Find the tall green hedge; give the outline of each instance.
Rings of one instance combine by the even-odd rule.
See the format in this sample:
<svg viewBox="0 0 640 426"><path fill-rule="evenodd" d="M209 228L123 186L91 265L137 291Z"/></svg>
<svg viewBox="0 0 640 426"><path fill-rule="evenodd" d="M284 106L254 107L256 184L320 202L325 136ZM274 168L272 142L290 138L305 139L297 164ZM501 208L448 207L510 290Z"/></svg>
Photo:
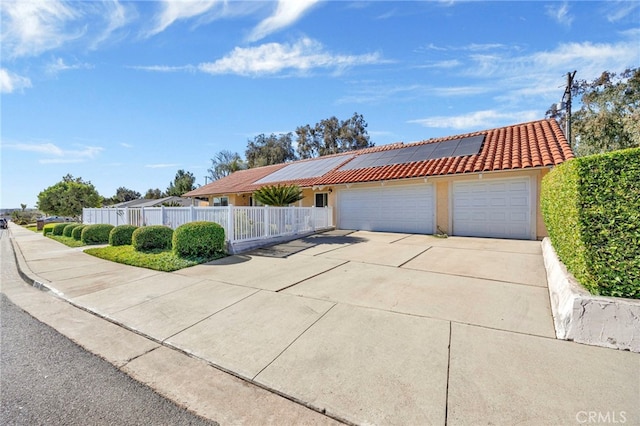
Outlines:
<svg viewBox="0 0 640 426"><path fill-rule="evenodd" d="M224 228L217 223L211 222L198 221L184 224L178 227L173 234L173 250L175 254L181 257L196 257L210 259L220 257L224 254L225 234Z"/></svg>
<svg viewBox="0 0 640 426"><path fill-rule="evenodd" d="M77 223L70 223L65 226L63 230L63 234L62 235L66 237L72 237L72 232L74 228L81 226L81 224Z"/></svg>
<svg viewBox="0 0 640 426"><path fill-rule="evenodd" d="M543 180L541 191L541 208L550 239L559 257L580 283L593 294L619 297L640 298L640 148L636 148L574 159L555 168Z"/></svg>
<svg viewBox="0 0 640 426"><path fill-rule="evenodd" d="M109 224L91 224L83 227L81 233L81 240L84 244L88 245L95 244L107 244L109 240L109 235L114 226Z"/></svg>
<svg viewBox="0 0 640 426"><path fill-rule="evenodd" d="M57 236L63 236L63 234L65 227L69 224L67 223L57 223L53 226L53 230L52 235Z"/></svg>
<svg viewBox="0 0 640 426"><path fill-rule="evenodd" d="M173 229L167 226L161 225L152 225L150 226L144 226L137 229L132 233L132 245L136 251L145 251L171 249L172 247L172 243Z"/></svg>
<svg viewBox="0 0 640 426"><path fill-rule="evenodd" d="M139 228L137 226L125 224L117 226L110 231L109 240L109 244L113 246L132 245L132 235L134 231Z"/></svg>

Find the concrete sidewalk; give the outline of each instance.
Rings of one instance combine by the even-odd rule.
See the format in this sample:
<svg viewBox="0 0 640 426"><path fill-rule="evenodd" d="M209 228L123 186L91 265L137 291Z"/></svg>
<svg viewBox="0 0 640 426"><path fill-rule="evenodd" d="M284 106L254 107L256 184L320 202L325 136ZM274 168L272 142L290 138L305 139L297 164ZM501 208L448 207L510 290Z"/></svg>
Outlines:
<svg viewBox="0 0 640 426"><path fill-rule="evenodd" d="M198 413L226 424L330 424L337 420L357 424L582 424L592 417L640 424L640 357L636 354L556 340L539 242L457 238L440 239L428 236L361 232L317 235L273 249L275 255L238 255L168 274L104 261L12 225L19 267L31 279L55 291L59 299L26 286L2 289L13 301L146 384Z"/></svg>

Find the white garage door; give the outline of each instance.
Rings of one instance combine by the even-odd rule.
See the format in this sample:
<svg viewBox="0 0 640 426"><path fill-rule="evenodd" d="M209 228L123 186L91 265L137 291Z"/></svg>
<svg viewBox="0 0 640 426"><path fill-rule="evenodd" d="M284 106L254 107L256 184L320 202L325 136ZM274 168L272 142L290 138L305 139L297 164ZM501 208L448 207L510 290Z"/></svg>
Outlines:
<svg viewBox="0 0 640 426"><path fill-rule="evenodd" d="M339 191L338 206L338 218L339 228L344 229L432 234L434 225L434 204L433 185L429 184L422 185L348 189Z"/></svg>
<svg viewBox="0 0 640 426"><path fill-rule="evenodd" d="M532 236L531 191L531 183L529 178L498 180L488 179L484 181L464 182L453 182L453 235L470 236L521 239L534 239L536 235Z"/></svg>

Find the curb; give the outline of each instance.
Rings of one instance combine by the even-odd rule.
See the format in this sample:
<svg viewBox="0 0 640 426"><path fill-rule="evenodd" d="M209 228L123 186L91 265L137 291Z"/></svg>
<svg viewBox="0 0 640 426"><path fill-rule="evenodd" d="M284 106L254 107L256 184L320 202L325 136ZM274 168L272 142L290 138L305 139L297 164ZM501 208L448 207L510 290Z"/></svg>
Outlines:
<svg viewBox="0 0 640 426"><path fill-rule="evenodd" d="M542 242L542 247L556 335L558 339L569 340L585 344L630 351L640 353L640 300L598 296L592 295L583 288L559 259L549 239L545 237Z"/></svg>

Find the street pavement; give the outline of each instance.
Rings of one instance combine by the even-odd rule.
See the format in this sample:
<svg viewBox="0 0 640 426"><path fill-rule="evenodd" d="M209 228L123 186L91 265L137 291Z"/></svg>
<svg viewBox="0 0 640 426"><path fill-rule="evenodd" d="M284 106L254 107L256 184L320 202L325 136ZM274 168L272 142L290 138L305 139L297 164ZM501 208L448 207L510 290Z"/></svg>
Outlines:
<svg viewBox="0 0 640 426"><path fill-rule="evenodd" d="M640 424L640 357L633 353L583 345L555 339L540 242L363 232L322 234L250 254L238 255L171 273L156 272L107 262L13 225L11 229L20 268L32 283L50 290L42 293L26 285L3 290L12 300L86 348L106 358L128 374L199 414L226 424L330 424L334 423L420 425L531 424L581 424L588 418L624 419L629 424Z"/></svg>

